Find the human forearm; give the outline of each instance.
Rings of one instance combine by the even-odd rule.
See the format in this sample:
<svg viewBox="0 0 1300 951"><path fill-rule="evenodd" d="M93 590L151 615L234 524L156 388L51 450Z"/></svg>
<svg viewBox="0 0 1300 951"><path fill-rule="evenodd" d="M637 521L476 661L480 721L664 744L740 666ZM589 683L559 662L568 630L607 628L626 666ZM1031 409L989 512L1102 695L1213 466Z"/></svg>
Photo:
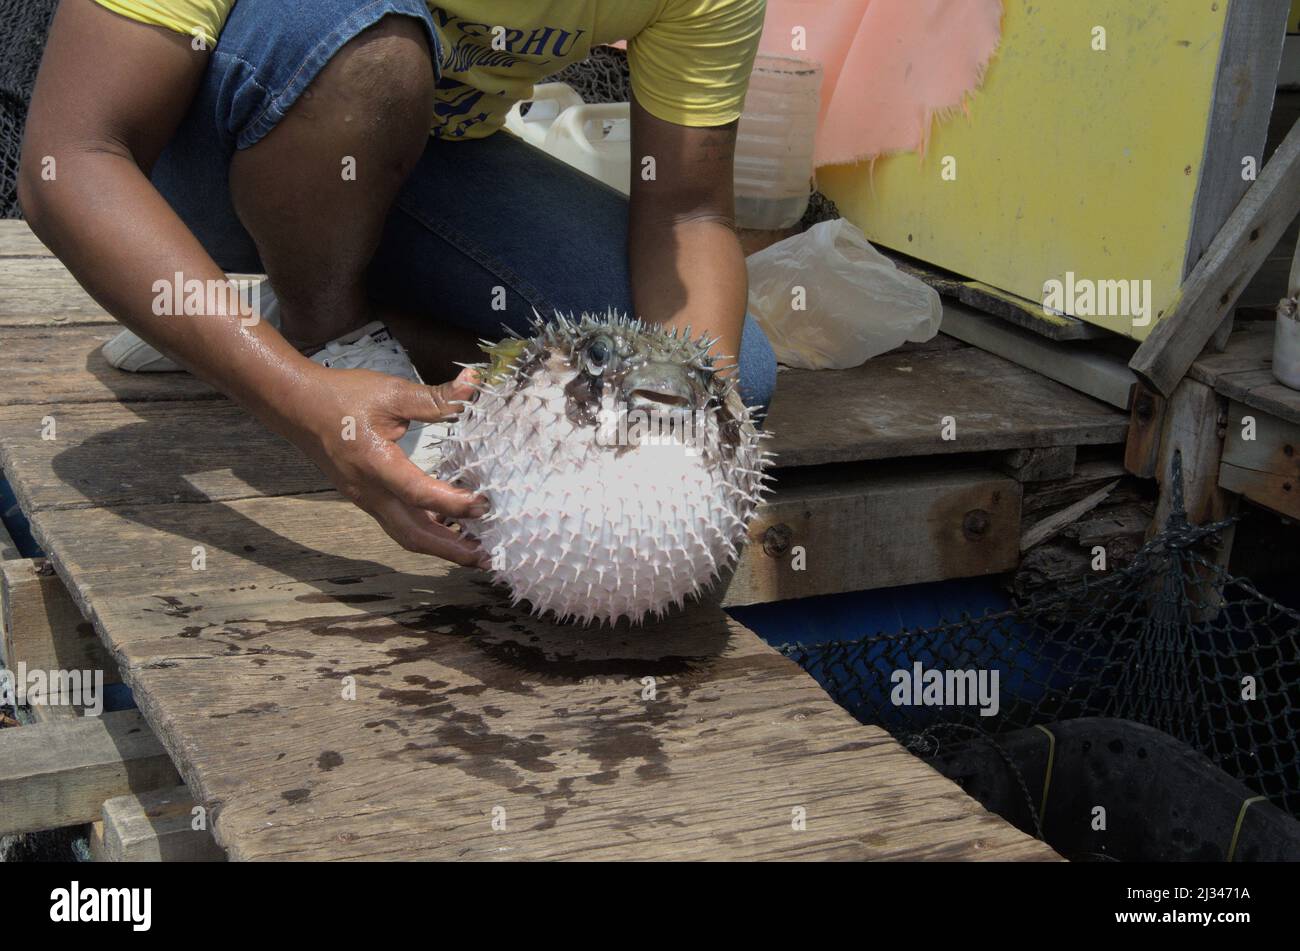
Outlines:
<svg viewBox="0 0 1300 951"><path fill-rule="evenodd" d="M105 147L51 146L58 172L52 181L39 176L40 164L25 160L20 181L20 200L34 229L102 306L137 334L274 426L288 397L314 367L265 322L254 322L248 311L232 306L205 307L200 314L158 313L159 286L167 288L162 297L169 299L178 273L183 281L198 281L202 287L222 290L225 275L148 181L131 157ZM204 303L233 304L232 294L203 294ZM42 142L29 142L27 156L42 152Z"/></svg>
<svg viewBox="0 0 1300 951"><path fill-rule="evenodd" d="M747 301L747 277L743 254L730 222L719 218L707 217L678 222L636 221L634 215L629 244L634 301L639 315L650 320L719 338L712 351L723 359L719 366L731 366L738 351Z"/></svg>

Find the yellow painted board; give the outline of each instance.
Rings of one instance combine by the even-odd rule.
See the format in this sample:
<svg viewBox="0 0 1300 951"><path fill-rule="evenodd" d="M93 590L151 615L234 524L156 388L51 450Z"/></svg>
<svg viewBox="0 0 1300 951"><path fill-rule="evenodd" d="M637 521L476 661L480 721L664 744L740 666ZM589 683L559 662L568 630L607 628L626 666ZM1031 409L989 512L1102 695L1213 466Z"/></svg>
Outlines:
<svg viewBox="0 0 1300 951"><path fill-rule="evenodd" d="M886 156L873 163L819 169L818 186L875 242L1033 301L1042 301L1048 280L1127 281L1150 281L1150 322L1142 327L1140 314L1077 317L1141 340L1172 303L1182 281L1228 5L1226 0L1094 0L1084 3L1007 0L1002 43L980 90L969 99L969 113L936 124L927 153ZM955 180L943 179L946 156L955 164ZM1098 27L1104 29L1105 50L1094 50Z"/></svg>
<svg viewBox="0 0 1300 951"><path fill-rule="evenodd" d="M1288 33L1295 33L1300 34L1300 0L1292 0L1291 10L1288 16L1287 27Z"/></svg>

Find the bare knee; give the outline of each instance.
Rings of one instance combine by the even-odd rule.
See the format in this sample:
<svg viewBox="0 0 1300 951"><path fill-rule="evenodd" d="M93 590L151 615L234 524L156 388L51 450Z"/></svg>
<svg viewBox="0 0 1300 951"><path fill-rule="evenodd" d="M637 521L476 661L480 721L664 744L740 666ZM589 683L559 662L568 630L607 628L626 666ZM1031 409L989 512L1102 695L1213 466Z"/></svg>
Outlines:
<svg viewBox="0 0 1300 951"><path fill-rule="evenodd" d="M358 137L383 133L383 141L415 142L422 145L431 122L434 99L435 74L425 26L411 16L388 15L344 45L319 74L286 115L285 123L317 122L336 128L341 124Z"/></svg>

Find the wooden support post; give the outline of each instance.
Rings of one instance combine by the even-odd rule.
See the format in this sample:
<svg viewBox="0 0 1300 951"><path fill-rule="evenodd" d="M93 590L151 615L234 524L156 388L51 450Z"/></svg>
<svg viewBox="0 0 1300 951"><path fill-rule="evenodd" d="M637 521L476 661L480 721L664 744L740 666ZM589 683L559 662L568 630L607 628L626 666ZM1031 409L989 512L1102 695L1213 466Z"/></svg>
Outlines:
<svg viewBox="0 0 1300 951"><path fill-rule="evenodd" d="M0 562L15 560L22 558L16 544L1 521L0 521Z"/></svg>
<svg viewBox="0 0 1300 951"><path fill-rule="evenodd" d="M21 661L30 669L46 671L67 670L103 670L105 684L121 682L120 673L116 663L68 593L62 581L44 559L22 559L0 563L1 615L3 619L3 660L8 667L15 668Z"/></svg>
<svg viewBox="0 0 1300 951"><path fill-rule="evenodd" d="M196 804L184 785L130 796L116 797L103 802L101 861L139 862L148 861L190 862L225 861L226 855L215 841L204 820L198 829L194 828Z"/></svg>
<svg viewBox="0 0 1300 951"><path fill-rule="evenodd" d="M1169 403L1162 428L1157 473L1161 491L1152 525L1152 534L1164 529L1172 508L1172 470L1175 451L1180 454L1185 509L1188 522L1195 525L1221 520L1235 509L1236 499L1219 488L1219 475L1227 418L1227 401L1220 397L1207 385L1188 378L1180 382ZM1226 565L1231 548L1232 530L1228 529L1215 560Z"/></svg>
<svg viewBox="0 0 1300 951"><path fill-rule="evenodd" d="M1264 167L1257 181L1250 187L1184 283L1171 313L1160 320L1128 364L1153 391L1169 397L1224 319L1230 314L1241 293L1300 210L1300 123L1296 123Z"/></svg>
<svg viewBox="0 0 1300 951"><path fill-rule="evenodd" d="M0 835L44 830L92 822L100 817L103 802L114 797L175 786L181 780L171 760L138 711L123 711L58 723L36 724L0 732Z"/></svg>

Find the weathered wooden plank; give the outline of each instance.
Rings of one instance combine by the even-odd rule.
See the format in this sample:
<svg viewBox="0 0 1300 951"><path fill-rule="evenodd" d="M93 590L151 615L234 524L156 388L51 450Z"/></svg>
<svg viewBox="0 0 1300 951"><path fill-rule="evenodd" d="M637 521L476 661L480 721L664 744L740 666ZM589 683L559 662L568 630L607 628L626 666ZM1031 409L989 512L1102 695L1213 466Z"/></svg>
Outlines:
<svg viewBox="0 0 1300 951"><path fill-rule="evenodd" d="M111 368L98 349L121 329L116 325L42 328L5 328L3 334L3 371L0 375L0 406L76 402L212 399L220 396L211 387L186 373L127 373Z"/></svg>
<svg viewBox="0 0 1300 951"><path fill-rule="evenodd" d="M750 542L727 589L723 604L731 606L996 573L1014 568L1018 555L1020 484L1013 479L985 469L937 471L898 466L837 479L818 472L785 474L774 497L760 510L749 528Z"/></svg>
<svg viewBox="0 0 1300 951"><path fill-rule="evenodd" d="M1170 396L1225 316L1232 310L1242 291L1300 209L1300 123L1296 124L1264 167L1257 181L1251 186L1184 283L1171 312L1158 323L1131 359L1129 366L1155 391Z"/></svg>
<svg viewBox="0 0 1300 951"><path fill-rule="evenodd" d="M0 824L0 835L57 828L89 822L97 818L106 798L176 785L179 778L167 754L137 711L128 711L0 731Z"/></svg>
<svg viewBox="0 0 1300 951"><path fill-rule="evenodd" d="M52 253L32 232L26 221L19 219L2 219L0 223L0 258L27 257L33 256L42 257L51 257Z"/></svg>
<svg viewBox="0 0 1300 951"><path fill-rule="evenodd" d="M215 838L236 859L267 858L1053 858L1049 850L997 820L878 730L858 725L800 670L709 604L644 628L582 632L529 618L466 569L448 569L423 577L390 575L348 586L288 585L256 604L243 592L204 592L175 606L179 617L157 612L151 599L124 599L105 605L104 630L125 657L136 696L165 745L176 752L194 800L212 809Z"/></svg>
<svg viewBox="0 0 1300 951"><path fill-rule="evenodd" d="M1245 496L1253 501L1291 518L1300 518L1300 425L1261 413L1235 400L1229 403L1224 449L1218 479L1220 487Z"/></svg>
<svg viewBox="0 0 1300 951"><path fill-rule="evenodd" d="M1003 455L998 463L999 468L1021 483L1050 481L1069 478L1074 472L1078 452L1075 446L1049 447L1013 450Z"/></svg>
<svg viewBox="0 0 1300 951"><path fill-rule="evenodd" d="M0 328L24 326L66 326L82 324L117 324L87 293L59 260L52 257L0 257Z"/></svg>
<svg viewBox="0 0 1300 951"><path fill-rule="evenodd" d="M1096 344L1078 343L1059 343L991 316L950 304L945 306L942 325L945 332L965 342L1011 361L1087 395L1123 410L1129 409L1132 390L1137 381L1136 375L1126 366L1124 359Z"/></svg>
<svg viewBox="0 0 1300 951"><path fill-rule="evenodd" d="M881 248L901 270L929 285L945 297L944 308L963 305L1053 341L1079 341L1106 337L1106 331L1069 315L1052 313L1036 303L981 282L969 280L918 260L900 255Z"/></svg>
<svg viewBox="0 0 1300 951"><path fill-rule="evenodd" d="M1241 174L1243 156L1253 156L1257 166L1263 163L1270 120L1290 0L1261 0L1251 3L1232 3L1225 26L1207 131L1203 164L1197 191L1183 274L1190 274L1250 185Z"/></svg>
<svg viewBox="0 0 1300 951"><path fill-rule="evenodd" d="M1127 415L1033 372L975 347L958 350L886 354L853 369L841 371L791 371L781 375L766 426L774 433L769 448L778 454L777 464L786 466L1015 449L1042 446L1123 443L1128 425ZM945 422L950 418L955 439L945 439Z"/></svg>
<svg viewBox="0 0 1300 951"><path fill-rule="evenodd" d="M29 710L35 723L40 724L48 724L77 719L84 715L84 709L73 704L55 703L40 703L30 705Z"/></svg>
<svg viewBox="0 0 1300 951"><path fill-rule="evenodd" d="M161 789L130 796L115 797L104 802L100 835L102 842L96 861L137 862L194 862L225 861L225 853L215 842L202 819L195 816L196 805L185 786L178 786L168 789Z"/></svg>
<svg viewBox="0 0 1300 951"><path fill-rule="evenodd" d="M877 731L859 727L800 672L707 604L646 629L584 632L528 618L478 573L399 551L354 506L313 496L203 505L141 507L152 515L174 507L177 527L213 539L211 528L194 529L195 509L228 508L245 516L220 518L230 552L210 554L209 563L231 556L206 588L183 584L191 538L169 539L158 527L130 526L111 510L56 510L35 514L35 525L91 604L143 709L178 758L195 799L216 811L216 835L235 857L555 857L1044 856L1039 844L1003 838L1001 822L968 813L972 802ZM791 797L806 799L816 836L790 838ZM659 705L640 700L645 675L659 678ZM495 806L504 807L513 836L491 831ZM186 561L157 568L158 555L177 550ZM345 678L356 678L357 700L344 699Z"/></svg>
<svg viewBox="0 0 1300 951"><path fill-rule="evenodd" d="M1084 515L1102 503L1118 484L1118 479L1062 510L1037 522L1025 532L1020 542L1021 551L1026 551L1045 541L1061 530L1077 521Z"/></svg>
<svg viewBox="0 0 1300 951"><path fill-rule="evenodd" d="M1266 322L1254 322L1238 326L1229 339L1225 351L1218 353L1206 353L1196 360L1189 369L1187 374L1190 378L1214 387L1218 386L1221 379L1244 372L1259 372L1271 363L1273 343L1273 324L1271 320Z"/></svg>
<svg viewBox="0 0 1300 951"><path fill-rule="evenodd" d="M322 473L297 449L262 426L242 408L223 399L124 404L107 402L80 404L69 403L0 408L0 466L13 474L11 481L23 508L28 512L57 507L80 507L235 499L328 490L331 486ZM55 439L46 439L52 420Z"/></svg>
<svg viewBox="0 0 1300 951"><path fill-rule="evenodd" d="M226 503L145 505L104 509L57 509L31 513L33 529L64 578L74 581L69 590L88 617L112 598L134 594L155 594L158 610L169 610L170 599L216 586L255 592L272 585L323 579L359 579L396 571L417 573L441 570L439 559L405 551L388 537L368 515L333 492L296 496L244 499Z"/></svg>
<svg viewBox="0 0 1300 951"><path fill-rule="evenodd" d="M105 683L119 683L120 678L116 665L52 568L42 559L20 559L0 562L0 603L3 607L3 657L6 667L15 668L21 662L29 669L49 672L60 671L102 671Z"/></svg>

